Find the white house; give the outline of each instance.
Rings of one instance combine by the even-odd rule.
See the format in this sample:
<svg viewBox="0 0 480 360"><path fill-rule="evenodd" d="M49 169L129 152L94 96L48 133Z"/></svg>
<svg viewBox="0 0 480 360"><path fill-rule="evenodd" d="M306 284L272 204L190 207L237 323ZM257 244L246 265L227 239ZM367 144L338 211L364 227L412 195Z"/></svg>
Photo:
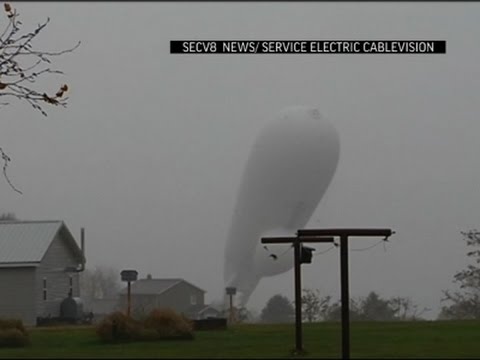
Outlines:
<svg viewBox="0 0 480 360"><path fill-rule="evenodd" d="M20 318L27 326L35 325L38 317L60 317L60 303L71 293L73 297L79 297L79 272L84 269L85 259L83 252L66 226L62 221L0 221L0 318Z"/></svg>

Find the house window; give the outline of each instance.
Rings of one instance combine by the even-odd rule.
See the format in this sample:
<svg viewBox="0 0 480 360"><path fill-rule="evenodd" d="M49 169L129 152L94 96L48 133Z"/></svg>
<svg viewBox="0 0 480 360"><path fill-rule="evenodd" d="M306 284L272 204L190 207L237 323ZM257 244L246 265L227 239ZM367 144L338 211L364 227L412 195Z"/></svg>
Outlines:
<svg viewBox="0 0 480 360"><path fill-rule="evenodd" d="M47 299L47 279L45 278L43 278L43 300L46 301Z"/></svg>
<svg viewBox="0 0 480 360"><path fill-rule="evenodd" d="M190 301L191 305L195 305L197 304L197 300L196 295L191 295L190 297Z"/></svg>
<svg viewBox="0 0 480 360"><path fill-rule="evenodd" d="M71 276L69 276L69 295L70 293L73 297L73 277Z"/></svg>

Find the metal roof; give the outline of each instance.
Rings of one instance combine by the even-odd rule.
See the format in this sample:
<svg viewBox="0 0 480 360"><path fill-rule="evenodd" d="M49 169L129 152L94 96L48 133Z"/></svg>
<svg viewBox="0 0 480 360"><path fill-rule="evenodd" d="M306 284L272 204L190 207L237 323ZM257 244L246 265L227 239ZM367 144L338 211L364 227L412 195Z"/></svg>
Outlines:
<svg viewBox="0 0 480 360"><path fill-rule="evenodd" d="M184 280L179 278L165 279L150 279L140 279L136 281L131 283L131 293L137 295L158 295L164 292L174 286L182 282L184 282L193 287L205 292L205 291L189 283ZM119 293L124 294L128 293L126 288Z"/></svg>
<svg viewBox="0 0 480 360"><path fill-rule="evenodd" d="M17 264L27 265L29 264L34 266L41 261L51 243L59 231L62 231L69 244L73 249L76 256L83 260L83 256L71 234L62 221L0 221L0 266L11 266Z"/></svg>

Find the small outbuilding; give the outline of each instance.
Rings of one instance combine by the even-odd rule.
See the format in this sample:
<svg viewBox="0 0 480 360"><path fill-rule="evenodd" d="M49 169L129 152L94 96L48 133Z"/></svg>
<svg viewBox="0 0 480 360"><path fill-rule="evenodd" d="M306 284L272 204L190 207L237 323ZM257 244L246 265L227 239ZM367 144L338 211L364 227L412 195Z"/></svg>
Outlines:
<svg viewBox="0 0 480 360"><path fill-rule="evenodd" d="M155 308L170 308L192 319L199 319L219 315L218 311L205 304L204 300L206 291L180 278L153 278L150 274L146 278L137 280L131 284L131 295L132 313L141 314L145 314ZM125 288L120 293L120 307L125 308L127 301L127 289Z"/></svg>

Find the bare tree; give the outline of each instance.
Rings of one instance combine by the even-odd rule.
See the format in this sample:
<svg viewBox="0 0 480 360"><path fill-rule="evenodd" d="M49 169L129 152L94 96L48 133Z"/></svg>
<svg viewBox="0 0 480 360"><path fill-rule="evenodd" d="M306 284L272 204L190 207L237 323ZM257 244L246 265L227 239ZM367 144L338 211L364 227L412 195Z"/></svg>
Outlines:
<svg viewBox="0 0 480 360"><path fill-rule="evenodd" d="M399 297L393 297L389 300L390 306L394 310L395 318L396 320L405 321L413 321L422 320L422 315L426 312L432 310L424 306L422 309L419 309L419 306L413 302L410 298L406 297L402 297L398 296Z"/></svg>
<svg viewBox="0 0 480 360"><path fill-rule="evenodd" d="M431 309L425 308L420 309L409 297L393 297L386 300L372 290L366 297L360 297L356 299L350 299L350 319L353 321L414 321L423 320L421 316ZM328 321L340 321L341 317L341 302L339 301L330 306L327 302L325 313L325 319Z"/></svg>
<svg viewBox="0 0 480 360"><path fill-rule="evenodd" d="M121 288L120 277L120 272L115 269L103 266L98 266L93 269L84 269L86 270L80 274L80 293L86 307L89 307L93 301L101 299L116 299Z"/></svg>
<svg viewBox="0 0 480 360"><path fill-rule="evenodd" d="M47 117L44 107L52 105L66 107L69 98L65 96L68 90L68 85L63 84L52 94L35 87L36 82L41 78L47 75L58 74L64 74L60 71L51 67L53 57L71 52L79 46L80 42L71 48L59 51L48 51L34 48L34 41L46 27L50 21L49 17L45 22L38 25L36 29L23 31L23 25L19 18L19 12L8 3L4 3L4 11L6 15L6 23L2 31L0 26L0 98L7 100L0 102L0 106L9 105L8 99L25 101L42 114ZM7 174L7 168L11 159L0 145L0 155L3 162L3 174L6 180L13 190L21 194L21 191L14 186Z"/></svg>
<svg viewBox="0 0 480 360"><path fill-rule="evenodd" d="M240 323L251 323L256 321L258 317L258 315L254 310L246 308L247 307L239 307L241 308L234 307L233 311L234 311L235 322Z"/></svg>
<svg viewBox="0 0 480 360"><path fill-rule="evenodd" d="M318 320L325 319L330 305L331 297L327 296L321 297L318 289L313 290L311 289L302 289L303 293L301 298L302 304L302 317L309 322L313 322Z"/></svg>
<svg viewBox="0 0 480 360"><path fill-rule="evenodd" d="M451 304L442 308L439 318L446 319L480 319L480 250L473 250L467 252L466 256L473 260L473 263L469 264L466 269L457 272L454 276L454 282L460 285L460 291L444 291L444 298L441 300ZM461 232L463 239L468 247L480 247L480 231L475 229L465 232Z"/></svg>
<svg viewBox="0 0 480 360"><path fill-rule="evenodd" d="M18 219L15 214L16 213L9 212L8 213L4 213L0 214L0 222L5 221L14 221L18 220Z"/></svg>
<svg viewBox="0 0 480 360"><path fill-rule="evenodd" d="M351 321L359 321L363 320L362 315L361 303L362 299L357 299L351 298L349 302L349 315ZM327 321L341 321L342 312L341 301L339 300L329 306L326 312L325 319Z"/></svg>
<svg viewBox="0 0 480 360"><path fill-rule="evenodd" d="M233 311L235 322L240 323L252 323L258 321L259 314L254 309L243 307L239 307L233 306ZM230 314L230 310L229 305L225 304L225 300L221 300L217 299L210 302L209 306L210 306L219 312L220 316L223 317L228 318Z"/></svg>

